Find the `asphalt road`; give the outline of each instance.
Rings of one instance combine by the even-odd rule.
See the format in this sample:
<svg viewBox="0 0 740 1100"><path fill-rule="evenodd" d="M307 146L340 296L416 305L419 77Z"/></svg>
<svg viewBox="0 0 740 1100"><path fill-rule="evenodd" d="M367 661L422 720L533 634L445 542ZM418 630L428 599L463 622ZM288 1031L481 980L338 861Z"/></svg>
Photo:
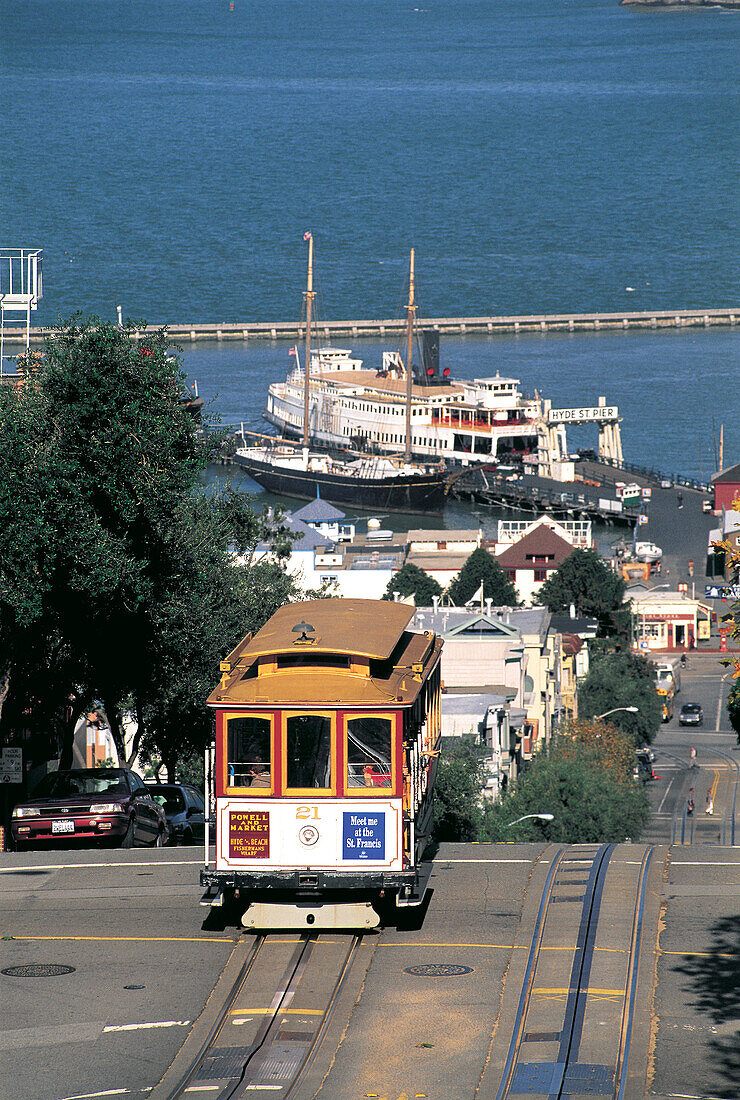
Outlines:
<svg viewBox="0 0 740 1100"><path fill-rule="evenodd" d="M1 1100L52 1100L83 1095L147 1095L174 1056L203 1007L233 947L233 936L204 932L197 880L203 850L183 848L105 852L3 853L0 857L0 1092ZM69 972L37 977L14 976L3 971L24 966L70 968Z"/></svg>
<svg viewBox="0 0 740 1100"><path fill-rule="evenodd" d="M102 1096L147 1097L165 1073L205 1006L240 934L205 928L198 883L201 850L183 849L0 854L0 1098L6 1100L89 1100ZM518 978L516 962L527 943L527 897L543 874L552 849L531 845L443 845L435 862L428 905L417 927L391 928L365 939L346 1014L329 1029L321 1056L294 1100L364 1100L366 1096L466 1100L491 1095L486 1069L496 1042L511 1025L505 1012ZM729 677L714 655L692 654L677 702L700 701L706 714L702 729L680 729L676 719L661 729L656 745L656 780L647 786L655 817L645 841L657 844L650 935L643 951L655 975L643 997L646 1018L637 1044L645 1055L645 1094L665 1100L730 1100L738 1095L740 995L740 821L735 849L728 845L740 754L723 712ZM407 968L429 965L456 970L451 976L423 977ZM696 816L680 833L689 787L695 787ZM643 851L638 844L621 847L625 867ZM4 972L26 966L43 969L38 977ZM714 814L705 814L707 790L713 790ZM697 748L696 768L690 768L690 746Z"/></svg>

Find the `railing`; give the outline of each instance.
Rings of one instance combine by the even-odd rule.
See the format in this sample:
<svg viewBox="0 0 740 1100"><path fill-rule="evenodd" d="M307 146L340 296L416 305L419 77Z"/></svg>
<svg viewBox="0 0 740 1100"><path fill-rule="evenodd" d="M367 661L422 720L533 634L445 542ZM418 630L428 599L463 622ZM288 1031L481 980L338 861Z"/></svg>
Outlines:
<svg viewBox="0 0 740 1100"><path fill-rule="evenodd" d="M620 460L591 454L595 461L602 465L610 466L621 471L635 473L659 482L668 481L673 485L693 489L706 493L710 493L714 490L711 484L695 479L672 473L667 473L652 467L648 467L624 460Z"/></svg>

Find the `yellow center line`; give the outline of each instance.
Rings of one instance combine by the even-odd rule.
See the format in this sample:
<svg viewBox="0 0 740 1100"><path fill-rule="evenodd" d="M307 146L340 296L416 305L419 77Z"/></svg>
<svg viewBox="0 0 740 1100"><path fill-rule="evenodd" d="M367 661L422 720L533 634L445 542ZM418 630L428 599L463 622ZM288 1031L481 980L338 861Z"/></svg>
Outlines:
<svg viewBox="0 0 740 1100"><path fill-rule="evenodd" d="M22 935L2 936L0 939L7 940L60 941L107 942L188 942L199 943L203 942L212 943L235 943L233 939L221 937L170 937L100 936L52 936Z"/></svg>
<svg viewBox="0 0 740 1100"><path fill-rule="evenodd" d="M593 995L624 996L626 991L623 989L606 989L591 987L584 989L573 989L569 987L560 988L534 987L532 991L533 995L559 995L568 994L572 992L580 992L585 993L589 996Z"/></svg>
<svg viewBox="0 0 740 1100"><path fill-rule="evenodd" d="M302 1015L310 1015L321 1016L325 1015L325 1010L303 1009L282 1009L252 1008L240 1008L230 1010L229 1014L238 1016L245 1015L285 1015L289 1014L301 1016Z"/></svg>
<svg viewBox="0 0 740 1100"><path fill-rule="evenodd" d="M675 951L658 948L657 953L663 955L686 956L712 958L723 958L734 959L738 957L737 953L708 952L688 951Z"/></svg>
<svg viewBox="0 0 740 1100"><path fill-rule="evenodd" d="M471 943L458 943L454 942L436 943L402 941L404 942L379 943L377 948L384 948L411 947L419 949L434 948L471 948L501 950L530 950L531 944ZM550 946L541 946L540 951L575 951L575 945L570 947ZM625 954L627 949L604 947L595 947L596 951Z"/></svg>

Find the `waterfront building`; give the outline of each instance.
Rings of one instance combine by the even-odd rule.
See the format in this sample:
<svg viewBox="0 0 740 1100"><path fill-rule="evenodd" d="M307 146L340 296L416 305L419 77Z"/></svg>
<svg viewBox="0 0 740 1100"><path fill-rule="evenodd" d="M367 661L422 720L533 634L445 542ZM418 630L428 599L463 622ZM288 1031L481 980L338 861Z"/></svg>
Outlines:
<svg viewBox="0 0 740 1100"><path fill-rule="evenodd" d="M710 639L711 607L702 601L691 597L685 592L654 589L646 592L642 591L633 595L628 590L625 600L631 607L633 643L637 651L648 653L655 650L674 649L685 650L693 648L698 641Z"/></svg>

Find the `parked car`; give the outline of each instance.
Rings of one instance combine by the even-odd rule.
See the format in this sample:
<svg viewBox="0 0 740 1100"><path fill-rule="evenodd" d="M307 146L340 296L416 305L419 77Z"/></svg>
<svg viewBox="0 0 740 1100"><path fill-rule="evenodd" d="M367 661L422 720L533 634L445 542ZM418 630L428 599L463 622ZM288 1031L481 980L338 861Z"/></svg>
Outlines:
<svg viewBox="0 0 740 1100"><path fill-rule="evenodd" d="M679 716L679 724L683 726L701 726L703 723L703 711L701 706L697 703L686 703L681 708Z"/></svg>
<svg viewBox="0 0 740 1100"><path fill-rule="evenodd" d="M181 844L203 843L205 830L205 801L202 792L190 784L148 784L153 799L162 807L166 816L169 830L170 844Z"/></svg>
<svg viewBox="0 0 740 1100"><path fill-rule="evenodd" d="M648 751L636 750L636 763L635 770L642 782L647 782L655 778L652 765L651 755Z"/></svg>
<svg viewBox="0 0 740 1100"><path fill-rule="evenodd" d="M164 810L152 797L149 789L137 773L124 768L101 768L51 772L44 777L29 797L13 809L11 823L12 836L17 849L61 841L115 844L127 849L137 844L161 846L168 840L168 827Z"/></svg>

